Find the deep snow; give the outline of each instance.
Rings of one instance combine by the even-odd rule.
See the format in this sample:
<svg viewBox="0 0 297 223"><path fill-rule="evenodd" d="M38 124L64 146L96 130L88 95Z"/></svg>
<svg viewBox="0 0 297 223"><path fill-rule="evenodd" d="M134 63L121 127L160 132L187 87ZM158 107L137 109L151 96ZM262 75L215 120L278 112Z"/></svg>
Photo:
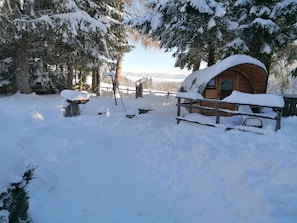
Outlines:
<svg viewBox="0 0 297 223"><path fill-rule="evenodd" d="M271 131L262 135L235 130L225 131L221 128L216 128L181 122L178 126L175 119L176 113L176 98L156 95L146 95L142 98L135 99L134 95L121 94L128 114L137 114L133 119L127 118L119 97L117 107L112 96L91 97L89 102L81 106L81 117L63 118L63 98L59 95L49 95L45 96L16 94L11 96L0 96L0 118L2 125L0 159L0 192L5 190L10 183L18 181L27 167L35 167L34 178L29 185L30 210L34 223L82 223L120 223L125 222L134 223L186 223L199 222L208 223L213 222L228 223L233 222L292 223L297 221L297 117L282 118L282 128L276 132ZM153 111L140 115L136 112L139 107L152 107ZM98 112L104 113L108 108L110 115L98 115Z"/></svg>

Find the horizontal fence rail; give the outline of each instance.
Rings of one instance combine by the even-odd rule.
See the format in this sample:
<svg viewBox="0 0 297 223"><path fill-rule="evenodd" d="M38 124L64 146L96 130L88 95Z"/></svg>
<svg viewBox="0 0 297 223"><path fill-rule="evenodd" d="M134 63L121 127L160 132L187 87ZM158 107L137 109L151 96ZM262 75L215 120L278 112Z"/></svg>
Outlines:
<svg viewBox="0 0 297 223"><path fill-rule="evenodd" d="M216 119L215 123L218 124L220 123L220 117L226 115L236 115L245 116L253 118L261 118L266 119L275 120L275 132L281 128L281 120L282 108L280 107L263 106L254 104L232 103L219 100L209 99L195 99L195 100L182 97L177 97L177 105L176 103L177 109L177 125L181 121L189 121L184 118L186 117L181 116L181 108L183 107L187 109L191 113L194 111L201 113L205 111L210 111L214 114ZM261 108L271 108L275 112L273 115L264 113L254 113L244 112L236 110L232 110L224 107L233 106L239 108L239 106L247 106ZM181 99L185 99L184 103Z"/></svg>
<svg viewBox="0 0 297 223"><path fill-rule="evenodd" d="M167 96L167 97L171 96L175 96L176 94L176 92L162 91L146 89L143 89L143 93L146 94L157 94ZM136 90L135 88L131 88L127 87L128 88L123 87L119 87L119 91L127 94L135 93L136 95ZM104 86L99 88L102 90L109 91L113 91L113 87Z"/></svg>

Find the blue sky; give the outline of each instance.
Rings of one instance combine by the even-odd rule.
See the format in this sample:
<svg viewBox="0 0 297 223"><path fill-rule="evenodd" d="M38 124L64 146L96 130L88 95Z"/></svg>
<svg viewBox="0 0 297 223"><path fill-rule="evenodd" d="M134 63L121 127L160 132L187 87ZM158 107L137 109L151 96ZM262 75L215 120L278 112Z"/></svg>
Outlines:
<svg viewBox="0 0 297 223"><path fill-rule="evenodd" d="M175 60L172 56L171 57L172 53L165 53L164 51L156 49L152 49L152 48L145 49L138 44L137 44L135 48L124 56L123 71L131 71L160 72L164 73L168 72L172 73L176 72L178 74L183 73L187 73L185 74L191 73L187 70L183 70L174 67Z"/></svg>

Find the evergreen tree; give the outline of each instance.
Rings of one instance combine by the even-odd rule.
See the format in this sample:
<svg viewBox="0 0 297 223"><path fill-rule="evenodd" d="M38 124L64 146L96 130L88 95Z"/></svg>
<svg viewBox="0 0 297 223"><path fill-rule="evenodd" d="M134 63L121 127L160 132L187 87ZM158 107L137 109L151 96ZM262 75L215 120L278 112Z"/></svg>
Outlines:
<svg viewBox="0 0 297 223"><path fill-rule="evenodd" d="M297 58L297 47L296 43L292 43L287 46L278 52L278 56L273 56L271 65L270 74L274 77L277 82L282 93L284 93L286 89L288 89L293 80L293 79L297 77L297 67L296 69L297 62L296 64Z"/></svg>
<svg viewBox="0 0 297 223"><path fill-rule="evenodd" d="M231 1L228 14L229 18L230 30L234 35L233 40L224 48L225 52L230 51L223 56L235 53L244 53L252 56L262 61L266 66L269 71L274 55L278 53L297 38L296 26L297 18L297 2L294 0L267 0L263 1L255 0L250 1L244 0L239 1Z"/></svg>
<svg viewBox="0 0 297 223"><path fill-rule="evenodd" d="M207 61L210 65L214 63L216 59L216 55L219 48L217 47L224 43L223 33L224 29L224 22L222 19L225 10L223 4L214 0L196 1L169 0L165 1L162 1L149 1L146 5L148 11L141 18L134 18L130 20L130 24L134 27L140 30L150 38L153 38L160 42L161 47L168 51L175 51L173 56L177 58L176 65L182 68L186 66L186 67L195 69L199 68L200 60L203 59Z"/></svg>
<svg viewBox="0 0 297 223"><path fill-rule="evenodd" d="M6 192L1 192L0 195L0 222L21 223L32 223L32 220L29 214L29 196L26 187L32 179L33 175L33 169L28 169L24 174L21 182L16 183L12 183L8 188Z"/></svg>
<svg viewBox="0 0 297 223"><path fill-rule="evenodd" d="M29 78L29 60L36 58L43 61L46 70L47 64L56 63L62 61L64 67L67 62L70 77L73 72L75 65L81 69L90 69L104 63L114 66L116 57L120 52L117 44L120 39L117 31L122 25L117 19L119 14L118 10L105 3L111 1L71 0L48 0L40 1L20 0L20 2L16 1L6 1L0 8L0 13L4 15L0 27L0 31L3 37L1 41L6 44L10 44L14 47L13 51L15 56L13 57L17 68L15 74L15 78L18 90L24 93L30 93ZM72 84L72 78L68 78L68 82Z"/></svg>
<svg viewBox="0 0 297 223"><path fill-rule="evenodd" d="M1 42L12 47L14 52L12 56L16 67L14 75L17 87L21 92L26 93L30 93L31 91L28 80L29 78L28 52L28 43L30 39L30 30L35 28L30 24L26 23L30 20L31 15L30 11L32 2L16 1L4 1L0 7L1 18L0 29Z"/></svg>
<svg viewBox="0 0 297 223"><path fill-rule="evenodd" d="M217 1L213 0L204 0L200 1L190 0L186 1L178 0L151 0L146 4L147 10L142 16L134 18L129 21L132 27L137 29L148 36L154 38L160 42L161 47L168 51L173 50L175 51L173 55L177 58L176 66L183 67L196 67L197 60L203 59L207 61L209 65L213 64L217 59L222 59L235 53L244 53L254 57L262 61L269 71L272 57L276 54L284 47L296 40L297 36L296 32L297 24L297 2L293 0L226 0Z"/></svg>
<svg viewBox="0 0 297 223"><path fill-rule="evenodd" d="M14 84L14 80L13 75L10 74L13 73L14 67L14 65L11 52L12 52L9 46L4 45L6 44L1 44L3 45L0 45L0 92L3 93L9 93L13 92Z"/></svg>

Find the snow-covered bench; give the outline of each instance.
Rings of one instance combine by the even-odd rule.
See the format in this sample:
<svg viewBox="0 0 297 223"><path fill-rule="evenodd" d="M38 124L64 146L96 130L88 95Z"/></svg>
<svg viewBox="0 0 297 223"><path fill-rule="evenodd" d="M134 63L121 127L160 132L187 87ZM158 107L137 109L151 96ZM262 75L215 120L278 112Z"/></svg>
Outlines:
<svg viewBox="0 0 297 223"><path fill-rule="evenodd" d="M60 94L65 100L67 104L65 107L65 111L64 116L67 117L78 116L80 115L80 111L79 104L84 104L88 102L90 97L89 93L82 91L67 90L63 90Z"/></svg>
<svg viewBox="0 0 297 223"><path fill-rule="evenodd" d="M190 113L200 111L201 114L204 111L210 111L214 113L216 118L215 123L210 125L214 126L220 124L220 120L221 114L234 115L240 115L243 119L242 125L254 127L261 127L262 123L262 119L269 119L275 121L275 131L281 128L281 113L284 106L284 100L282 96L274 94L253 94L245 93L237 91L233 91L231 95L221 100L210 99L206 99L201 95L197 93L185 92L181 92L176 96L178 100L177 104L177 123L181 121L197 122L181 115L181 107L186 108ZM238 108L237 110L232 110L224 107L224 105L231 105ZM252 111L251 107L259 108L262 111L258 113ZM181 102L181 99L185 99L185 102ZM196 121L201 124L201 121Z"/></svg>

